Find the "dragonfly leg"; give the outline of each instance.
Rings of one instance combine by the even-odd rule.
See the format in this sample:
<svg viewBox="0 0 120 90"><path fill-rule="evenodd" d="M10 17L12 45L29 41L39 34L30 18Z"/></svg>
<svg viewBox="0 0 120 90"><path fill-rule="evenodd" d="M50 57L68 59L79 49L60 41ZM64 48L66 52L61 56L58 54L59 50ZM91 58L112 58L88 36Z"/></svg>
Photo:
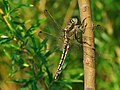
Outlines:
<svg viewBox="0 0 120 90"><path fill-rule="evenodd" d="M85 25L85 20L88 18L83 19L83 20L79 28L80 32L81 30L83 34L85 31L85 29L87 25L87 22Z"/></svg>
<svg viewBox="0 0 120 90"><path fill-rule="evenodd" d="M87 23L85 24L86 17L82 22L82 24L80 25L76 25L75 35L75 39L76 39L78 43L82 43L82 42L80 38L79 36L78 38L78 30L80 30L80 32L84 33L85 31L85 29L87 25Z"/></svg>
<svg viewBox="0 0 120 90"><path fill-rule="evenodd" d="M75 34L75 39L76 39L78 43L82 43L80 39L80 37L78 37L78 33L76 29Z"/></svg>

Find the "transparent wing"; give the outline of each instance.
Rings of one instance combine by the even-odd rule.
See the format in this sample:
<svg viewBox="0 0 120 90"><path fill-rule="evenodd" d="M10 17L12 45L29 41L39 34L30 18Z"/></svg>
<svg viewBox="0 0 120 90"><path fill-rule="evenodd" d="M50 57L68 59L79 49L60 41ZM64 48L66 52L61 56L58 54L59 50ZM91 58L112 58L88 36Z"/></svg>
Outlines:
<svg viewBox="0 0 120 90"><path fill-rule="evenodd" d="M105 29L104 25L101 25L103 24L95 21L94 22L94 27L95 41L95 50L96 58L99 57L103 56L102 55L102 53L98 51L101 51L97 49L99 48L98 47L104 46L103 45L103 43L106 37L106 27Z"/></svg>
<svg viewBox="0 0 120 90"><path fill-rule="evenodd" d="M50 13L46 10L45 9L44 13L47 19L45 26L41 31L40 29L39 36L41 37L45 37L46 38L47 37L49 41L50 47L55 48L56 48L56 47L61 49L63 45L62 46L63 41L63 37L64 35L62 30L60 26L55 20Z"/></svg>
<svg viewBox="0 0 120 90"><path fill-rule="evenodd" d="M54 26L57 27L58 30L62 30L61 26L60 26L52 16L48 11L48 10L45 9L44 12L45 16L49 19L50 19Z"/></svg>
<svg viewBox="0 0 120 90"><path fill-rule="evenodd" d="M101 25L103 24L95 21L93 22L94 24L94 30L97 31L104 32L105 31L105 27L102 27L105 25Z"/></svg>
<svg viewBox="0 0 120 90"><path fill-rule="evenodd" d="M47 19L47 21L46 30L47 28L46 32L48 29L49 33L53 34L58 37L58 36L63 35L63 31L61 27L53 17L48 11L49 10L44 10L44 13ZM50 29L51 29L51 30L50 31Z"/></svg>
<svg viewBox="0 0 120 90"><path fill-rule="evenodd" d="M100 39L101 39L103 34L107 32L104 30L106 30L105 27L102 27L104 26L98 23L94 23L94 28L95 38Z"/></svg>

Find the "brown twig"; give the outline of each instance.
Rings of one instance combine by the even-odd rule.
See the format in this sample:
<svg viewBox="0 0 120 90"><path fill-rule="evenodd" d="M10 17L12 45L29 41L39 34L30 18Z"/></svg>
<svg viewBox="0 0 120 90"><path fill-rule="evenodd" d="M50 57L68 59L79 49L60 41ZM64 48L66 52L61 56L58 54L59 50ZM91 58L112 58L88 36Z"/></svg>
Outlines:
<svg viewBox="0 0 120 90"><path fill-rule="evenodd" d="M93 30L94 28L91 17L90 4L90 0L78 0L78 2L80 10L80 14L81 22L86 18L85 22L83 23L86 25L83 35L82 33L83 48L83 56L84 72L84 90L95 90L95 61L94 46L94 34Z"/></svg>

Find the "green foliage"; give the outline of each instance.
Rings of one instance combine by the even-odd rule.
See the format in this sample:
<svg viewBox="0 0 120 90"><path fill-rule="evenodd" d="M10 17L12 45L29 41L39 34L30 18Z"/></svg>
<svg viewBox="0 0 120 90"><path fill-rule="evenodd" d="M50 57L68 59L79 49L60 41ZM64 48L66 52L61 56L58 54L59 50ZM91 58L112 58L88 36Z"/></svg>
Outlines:
<svg viewBox="0 0 120 90"><path fill-rule="evenodd" d="M61 50L57 48L56 37L51 38L43 36L39 34L40 28L44 31L48 31L48 32L53 34L57 33L57 37L59 37L60 30L54 31L51 26L51 22L46 20L46 18L41 18L43 13L42 10L44 6L38 4L41 0L31 1L33 0L0 0L0 54L1 58L0 63L0 67L5 67L5 69L0 69L1 73L0 75L1 89L2 87L2 83L9 81L15 83L19 86L19 90L43 90L47 89L54 90L72 90L70 89L79 90L83 90L83 72L82 51L82 47L79 48L75 46L71 45L71 48L65 62L64 69L58 80L54 81L53 77L53 73L55 73L61 54ZM96 79L97 90L119 90L120 88L120 49L119 44L120 46L119 31L120 27L119 26L120 20L120 16L118 12L120 12L119 0L115 1L111 0L97 0L91 1L91 6L92 16L94 24L99 24L103 27L95 27L95 38L96 60L96 75L97 81ZM45 8L46 7L53 16L58 23L63 24L64 18L68 10L70 3L72 0L68 2L67 0L64 1L60 0L57 1L53 0L47 0ZM79 11L77 3L75 8L74 7L72 16L79 17ZM3 74L7 72L7 75ZM16 87L15 85L12 87ZM40 36L39 38L38 33Z"/></svg>
<svg viewBox="0 0 120 90"><path fill-rule="evenodd" d="M25 5L23 4L11 9L10 5L7 0L3 0L4 9L2 10L1 8L1 17L2 23L6 24L5 29L3 26L4 30L2 30L2 25L1 28L2 31L0 40L1 48L4 52L6 56L8 56L11 60L11 69L8 77L10 77L13 79L9 81L11 81L20 84L22 84L20 88L20 89L25 88L31 88L33 90L38 90L38 86L37 85L40 79L45 81L42 82L45 83L46 79L47 81L52 79L52 75L49 69L47 58L47 57L44 56L43 50L45 49L47 41L47 39L45 39L42 41L41 41L36 37L35 36L36 28L40 26L41 23L45 22L45 18L39 19L27 29L25 26L25 20L19 17L17 21L16 19L14 22L15 17L17 17L16 10L17 12L18 8L23 8L23 6L26 6L26 8L30 8L31 5ZM21 71L22 71L24 75L24 77L16 78L15 79L16 73L20 72ZM49 84L51 81L48 82L48 83ZM47 87L48 85L45 84ZM22 21L19 20L21 19ZM41 81L40 83L42 83ZM42 86L41 87L42 89Z"/></svg>

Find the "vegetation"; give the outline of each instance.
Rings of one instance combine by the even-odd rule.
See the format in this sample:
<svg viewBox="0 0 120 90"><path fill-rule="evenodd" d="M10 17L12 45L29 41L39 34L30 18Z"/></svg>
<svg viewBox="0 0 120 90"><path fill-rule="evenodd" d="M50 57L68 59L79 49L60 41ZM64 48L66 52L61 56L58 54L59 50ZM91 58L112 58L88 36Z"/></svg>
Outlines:
<svg viewBox="0 0 120 90"><path fill-rule="evenodd" d="M56 71L60 58L62 51L60 47L63 43L59 41L61 37L62 33L50 19L51 18L46 18L44 14L44 10L47 9L51 14L56 21L64 28L67 23L71 17L78 17L80 25L79 10L77 0L69 0L71 1L65 0L24 0L0 0L0 89L3 90L48 90L46 89L55 90L79 90L83 90L83 78L84 74L83 70L82 47L77 41L71 39L71 44L64 66L64 68L58 80L54 82L54 75ZM115 1L111 0L91 0L91 8L92 18L94 22L95 26L94 31L95 35L96 69L96 90L119 90L120 88L120 47L119 25L120 21L120 5L120 1L118 0ZM49 35L45 35L39 32L41 31L45 31L49 33Z"/></svg>

